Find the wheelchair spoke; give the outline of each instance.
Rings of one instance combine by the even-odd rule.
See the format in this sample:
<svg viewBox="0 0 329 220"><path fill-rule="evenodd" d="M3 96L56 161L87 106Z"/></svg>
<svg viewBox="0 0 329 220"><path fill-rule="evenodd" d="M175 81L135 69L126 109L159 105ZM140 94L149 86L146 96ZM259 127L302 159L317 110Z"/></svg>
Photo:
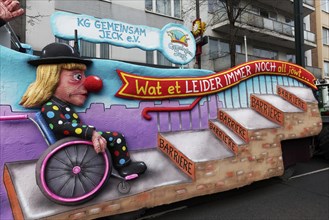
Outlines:
<svg viewBox="0 0 329 220"><path fill-rule="evenodd" d="M47 181L52 181L60 178L64 176L67 176L67 173L62 173L64 174L60 174L60 175L49 178L47 178Z"/></svg>
<svg viewBox="0 0 329 220"><path fill-rule="evenodd" d="M77 164L78 156L78 152L77 145L74 145L74 151L76 156L75 159L75 163L73 164Z"/></svg>
<svg viewBox="0 0 329 220"><path fill-rule="evenodd" d="M84 177L85 177L85 179L89 180L89 183L90 181L95 188L97 185L91 178L88 178L90 177L84 174L81 175Z"/></svg>
<svg viewBox="0 0 329 220"><path fill-rule="evenodd" d="M61 163L66 166L70 168L73 166L70 164L68 164L64 161L60 159L55 156L51 157L53 158Z"/></svg>
<svg viewBox="0 0 329 220"><path fill-rule="evenodd" d="M105 162L101 161L100 162L98 157L97 159L99 160L95 161L88 161L88 163L84 163L81 167L86 169L90 167L103 167L105 166ZM94 163L91 163L92 162Z"/></svg>
<svg viewBox="0 0 329 220"><path fill-rule="evenodd" d="M103 176L105 171L105 166L88 166L90 167L84 167L84 169L83 167L84 173L91 174L100 174L98 175Z"/></svg>
<svg viewBox="0 0 329 220"><path fill-rule="evenodd" d="M77 181L77 177L75 174L74 179L74 183L72 187L70 198L74 197L75 192L76 188Z"/></svg>
<svg viewBox="0 0 329 220"><path fill-rule="evenodd" d="M80 168L84 170L85 171L87 171L92 172L90 170L94 169L95 168L99 169L98 170L102 169L103 171L105 168L104 169L105 165L106 164L93 164L90 166L84 166Z"/></svg>
<svg viewBox="0 0 329 220"><path fill-rule="evenodd" d="M78 181L80 184L85 194L86 193L89 191L86 189L86 187L83 181L81 179L79 174L77 177Z"/></svg>
<svg viewBox="0 0 329 220"><path fill-rule="evenodd" d="M68 151L66 147L64 150L64 151L67 157L71 164L71 166L75 166L74 165L71 159L71 156Z"/></svg>
<svg viewBox="0 0 329 220"><path fill-rule="evenodd" d="M71 179L72 178L68 178L66 182L60 187L59 193L60 195L63 190L64 188L65 190L65 186L67 186Z"/></svg>
<svg viewBox="0 0 329 220"><path fill-rule="evenodd" d="M88 151L89 151L89 147L85 147L85 149L83 153L82 159L79 165L83 165L85 159Z"/></svg>
<svg viewBox="0 0 329 220"><path fill-rule="evenodd" d="M91 168L92 169L88 169L88 168L84 170L84 173L88 174L92 174L93 175L94 174L101 177L105 174L102 172L96 172L101 170L98 170L96 171Z"/></svg>
<svg viewBox="0 0 329 220"><path fill-rule="evenodd" d="M47 166L47 171L66 171L70 172L72 170L70 169L59 167L53 167Z"/></svg>
<svg viewBox="0 0 329 220"><path fill-rule="evenodd" d="M91 162L94 161L95 158L98 159L97 157L100 155L97 154L89 160L83 164L83 166L87 165Z"/></svg>

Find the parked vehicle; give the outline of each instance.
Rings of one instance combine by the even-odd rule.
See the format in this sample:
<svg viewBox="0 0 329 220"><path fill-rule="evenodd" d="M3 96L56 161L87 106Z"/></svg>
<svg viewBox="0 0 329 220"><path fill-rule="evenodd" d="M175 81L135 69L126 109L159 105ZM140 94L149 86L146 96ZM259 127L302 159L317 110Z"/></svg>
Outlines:
<svg viewBox="0 0 329 220"><path fill-rule="evenodd" d="M324 78L326 79L321 79L317 80L316 84L318 88L318 91L316 92L316 96L319 102L319 108L321 115L323 126L321 133L316 137L315 142L315 155L322 155L327 159L329 159L329 78Z"/></svg>

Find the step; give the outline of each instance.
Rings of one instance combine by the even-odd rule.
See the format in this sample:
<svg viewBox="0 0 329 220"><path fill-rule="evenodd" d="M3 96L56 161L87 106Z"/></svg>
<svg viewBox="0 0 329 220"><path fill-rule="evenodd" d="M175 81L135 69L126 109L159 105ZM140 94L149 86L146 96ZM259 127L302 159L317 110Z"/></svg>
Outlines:
<svg viewBox="0 0 329 220"><path fill-rule="evenodd" d="M229 128L247 143L249 143L250 135L251 132L254 133L260 130L267 129L277 128L281 127L278 124L274 123L261 115L254 110L247 108L241 109L220 109L218 113L218 120Z"/></svg>
<svg viewBox="0 0 329 220"><path fill-rule="evenodd" d="M284 121L286 113L302 113L303 111L290 103L279 96L275 95L269 95L251 94L250 99L250 104L252 109L253 109L268 119L282 126L284 125Z"/></svg>
<svg viewBox="0 0 329 220"><path fill-rule="evenodd" d="M235 153L236 156L240 151L240 149L246 146L246 142L237 135L232 131L216 119L212 120L209 120L209 127L210 129L216 136L218 138L225 143L227 147Z"/></svg>
<svg viewBox="0 0 329 220"><path fill-rule="evenodd" d="M289 102L295 106L303 110L303 111L307 111L307 103L317 103L317 100L316 100L312 91L310 88L302 87L293 87L277 86L277 94L281 97Z"/></svg>
<svg viewBox="0 0 329 220"><path fill-rule="evenodd" d="M196 167L197 163L199 163L216 160L220 160L225 158L235 156L225 145L225 144L216 138L211 131L207 130L201 130L199 131L183 131L173 132L159 133L158 138L158 148L172 160L176 165L179 168L186 174L194 180L195 178Z"/></svg>

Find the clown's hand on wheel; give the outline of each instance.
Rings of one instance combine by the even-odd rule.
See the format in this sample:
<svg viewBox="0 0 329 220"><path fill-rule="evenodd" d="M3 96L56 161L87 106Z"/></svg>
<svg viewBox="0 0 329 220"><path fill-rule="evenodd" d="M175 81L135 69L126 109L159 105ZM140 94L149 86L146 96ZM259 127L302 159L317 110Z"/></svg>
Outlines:
<svg viewBox="0 0 329 220"><path fill-rule="evenodd" d="M21 8L19 1L15 0L0 0L0 19L1 19L7 22L15 18L24 14L24 9Z"/></svg>
<svg viewBox="0 0 329 220"><path fill-rule="evenodd" d="M107 142L97 131L94 131L92 136L92 140L94 148L96 152L96 153L105 152L105 150Z"/></svg>

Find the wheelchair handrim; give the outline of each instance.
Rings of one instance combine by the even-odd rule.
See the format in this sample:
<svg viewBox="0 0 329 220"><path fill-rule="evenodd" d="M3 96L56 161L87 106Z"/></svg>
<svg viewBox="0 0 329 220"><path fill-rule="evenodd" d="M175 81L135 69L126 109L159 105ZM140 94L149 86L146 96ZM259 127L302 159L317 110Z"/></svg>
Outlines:
<svg viewBox="0 0 329 220"><path fill-rule="evenodd" d="M67 203L78 202L87 198L95 194L103 185L107 179L107 177L109 174L110 167L109 159L107 156L106 152L103 152L102 155L104 159L105 163L105 171L103 176L101 180L95 188L89 192L82 196L77 197L73 198L67 198L59 196L52 192L49 188L47 184L45 179L45 175L46 165L49 159L57 152L68 145L79 144L93 145L92 142L86 141L79 140L75 141L72 141L65 143L54 149L46 156L42 163L40 171L41 181L42 186L45 192L54 200Z"/></svg>

